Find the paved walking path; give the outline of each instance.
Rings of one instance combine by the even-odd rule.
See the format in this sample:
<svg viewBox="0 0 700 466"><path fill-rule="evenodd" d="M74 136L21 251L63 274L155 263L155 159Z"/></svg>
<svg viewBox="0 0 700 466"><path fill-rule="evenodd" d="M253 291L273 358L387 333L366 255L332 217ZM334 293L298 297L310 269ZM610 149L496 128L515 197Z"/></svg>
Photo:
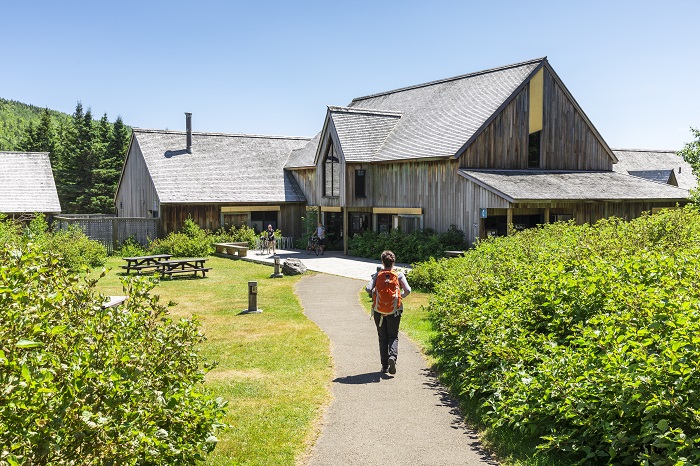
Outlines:
<svg viewBox="0 0 700 466"><path fill-rule="evenodd" d="M307 466L348 465L496 465L481 448L477 435L464 425L455 405L427 367L426 362L417 348L402 334L400 338L397 372L394 376L381 374L376 328L359 302L358 294L368 279L368 273L362 280L334 275L319 274L305 277L296 285L296 291L308 317L330 337L335 371L332 389L332 401L323 418L320 435L310 454ZM372 262L369 273L375 271L377 262ZM349 269L365 266L346 264Z"/></svg>

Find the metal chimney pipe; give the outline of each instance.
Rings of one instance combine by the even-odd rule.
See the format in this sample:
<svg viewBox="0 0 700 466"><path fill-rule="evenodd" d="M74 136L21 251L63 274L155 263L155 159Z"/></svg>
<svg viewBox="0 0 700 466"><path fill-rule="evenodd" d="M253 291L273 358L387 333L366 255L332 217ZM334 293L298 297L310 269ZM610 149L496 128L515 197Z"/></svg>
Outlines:
<svg viewBox="0 0 700 466"><path fill-rule="evenodd" d="M192 153L192 125L191 121L192 113L185 112L186 118L186 150L188 153Z"/></svg>

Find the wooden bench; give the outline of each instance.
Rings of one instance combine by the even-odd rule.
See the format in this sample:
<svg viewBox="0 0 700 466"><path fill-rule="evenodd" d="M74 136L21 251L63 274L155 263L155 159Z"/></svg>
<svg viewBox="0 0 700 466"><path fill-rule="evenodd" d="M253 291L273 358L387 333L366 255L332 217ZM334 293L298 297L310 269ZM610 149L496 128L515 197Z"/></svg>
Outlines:
<svg viewBox="0 0 700 466"><path fill-rule="evenodd" d="M206 272L210 271L211 269L204 266L207 259L205 258L185 258L179 259L165 260L160 262L158 271L163 275L168 275L171 279L173 274L178 273L193 273L196 277L198 272L202 272L202 277L205 277Z"/></svg>
<svg viewBox="0 0 700 466"><path fill-rule="evenodd" d="M235 242L233 243L213 243L216 249L216 253L223 256L228 257L247 257L248 247L248 242Z"/></svg>
<svg viewBox="0 0 700 466"><path fill-rule="evenodd" d="M454 250L452 251L444 251L444 253L445 257L450 258L464 256L465 252L466 251L458 250Z"/></svg>
<svg viewBox="0 0 700 466"><path fill-rule="evenodd" d="M146 270L151 269L155 270L159 268L162 261L172 258L170 254L157 254L159 255L139 256L122 258L127 264L120 267L126 269L126 273L130 273L131 270L136 270L139 275L142 270Z"/></svg>
<svg viewBox="0 0 700 466"><path fill-rule="evenodd" d="M103 310L104 309L114 307L121 305L127 298L127 296L107 296L106 295L105 300L101 306Z"/></svg>

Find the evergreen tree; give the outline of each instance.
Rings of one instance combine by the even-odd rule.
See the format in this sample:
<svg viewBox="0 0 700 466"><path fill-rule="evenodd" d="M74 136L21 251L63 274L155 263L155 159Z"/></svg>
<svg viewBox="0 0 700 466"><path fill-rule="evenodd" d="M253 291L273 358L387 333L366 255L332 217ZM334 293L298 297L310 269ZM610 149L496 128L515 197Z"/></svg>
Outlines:
<svg viewBox="0 0 700 466"><path fill-rule="evenodd" d="M93 171L93 185L91 191L92 195L90 201L90 210L95 212L104 213L114 213L113 190L111 160L111 155L108 151L111 139L111 129L107 118L107 114L104 114L97 126L96 130L95 139L92 145L95 156L95 167Z"/></svg>
<svg viewBox="0 0 700 466"><path fill-rule="evenodd" d="M29 121L19 143L18 150L24 152L33 152L36 145L36 131L33 122Z"/></svg>

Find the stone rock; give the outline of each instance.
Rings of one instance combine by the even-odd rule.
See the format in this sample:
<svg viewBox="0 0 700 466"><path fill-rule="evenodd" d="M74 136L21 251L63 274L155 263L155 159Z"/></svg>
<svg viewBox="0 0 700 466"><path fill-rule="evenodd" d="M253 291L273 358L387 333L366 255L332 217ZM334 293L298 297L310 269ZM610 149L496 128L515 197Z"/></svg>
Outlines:
<svg viewBox="0 0 700 466"><path fill-rule="evenodd" d="M287 276L304 274L307 270L307 267L298 259L291 258L285 260L282 266L282 273Z"/></svg>

